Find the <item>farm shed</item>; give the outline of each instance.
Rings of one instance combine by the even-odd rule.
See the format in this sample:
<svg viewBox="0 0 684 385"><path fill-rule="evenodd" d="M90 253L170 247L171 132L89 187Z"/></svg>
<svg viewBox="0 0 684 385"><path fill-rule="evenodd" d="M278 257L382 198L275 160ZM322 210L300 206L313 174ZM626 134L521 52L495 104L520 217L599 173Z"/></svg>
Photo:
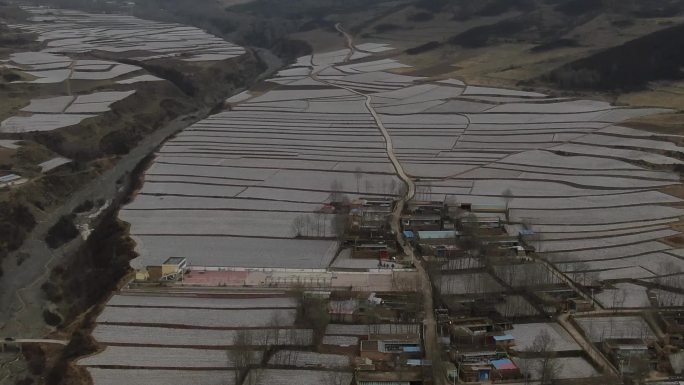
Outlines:
<svg viewBox="0 0 684 385"><path fill-rule="evenodd" d="M493 343L498 346L504 347L508 347L515 344L515 337L509 334L504 334L506 335L494 336L492 337Z"/></svg>
<svg viewBox="0 0 684 385"><path fill-rule="evenodd" d="M171 257L167 259L160 265L147 266L146 269L136 271L136 280L167 281L182 279L185 271L188 265L187 259L182 257Z"/></svg>
<svg viewBox="0 0 684 385"><path fill-rule="evenodd" d="M421 241L438 240L453 239L459 235L457 231L451 230L439 230L435 231L418 231L417 234L419 240Z"/></svg>
<svg viewBox="0 0 684 385"><path fill-rule="evenodd" d="M484 363L461 363L459 366L459 371L458 371L460 379L464 382L471 382L488 381L490 378L492 369L491 365Z"/></svg>
<svg viewBox="0 0 684 385"><path fill-rule="evenodd" d="M442 216L435 214L420 214L416 215L402 215L402 224L405 229L409 230L418 231L441 230L442 222Z"/></svg>
<svg viewBox="0 0 684 385"><path fill-rule="evenodd" d="M365 340L361 341L360 351L361 357L370 359L374 361L385 361L389 362L394 361L398 358L401 361L414 358L420 358L422 351L420 341L416 339L397 340L395 339L379 339L377 340Z"/></svg>
<svg viewBox="0 0 684 385"><path fill-rule="evenodd" d="M503 359L492 360L491 363L494 369L494 373L491 375L501 380L511 379L516 378L520 376L520 370L511 359L507 358L501 358Z"/></svg>
<svg viewBox="0 0 684 385"><path fill-rule="evenodd" d="M171 257L164 262L161 267L162 276L162 280L167 280L174 279L180 275L182 276L184 270L187 266L187 259L180 257Z"/></svg>

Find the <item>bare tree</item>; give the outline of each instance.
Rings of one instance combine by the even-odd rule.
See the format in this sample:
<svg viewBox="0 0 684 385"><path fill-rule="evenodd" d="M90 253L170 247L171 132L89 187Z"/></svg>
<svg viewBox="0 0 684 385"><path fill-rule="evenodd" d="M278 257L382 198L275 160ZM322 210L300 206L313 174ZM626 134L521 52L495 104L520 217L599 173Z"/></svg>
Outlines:
<svg viewBox="0 0 684 385"><path fill-rule="evenodd" d="M532 364L533 360L524 358L519 361L519 368L524 378L524 385L528 385L531 375Z"/></svg>
<svg viewBox="0 0 684 385"><path fill-rule="evenodd" d="M392 275L392 281L393 285L397 290L402 291L408 292L413 291L417 291L419 287L419 278L416 274L412 273L400 273L394 272Z"/></svg>
<svg viewBox="0 0 684 385"><path fill-rule="evenodd" d="M388 193L386 194L390 195L395 194L397 191L398 187L397 183L395 179L392 179L390 183L389 184Z"/></svg>
<svg viewBox="0 0 684 385"><path fill-rule="evenodd" d="M385 195L388 195L390 190L389 191L389 186L390 186L388 181L387 180L383 180L382 184L382 188L381 188L380 192Z"/></svg>
<svg viewBox="0 0 684 385"><path fill-rule="evenodd" d="M554 350L554 342L552 338L546 330L542 330L534 339L529 349L529 351L541 359L537 369L539 378L542 385L552 383L557 377L562 367L559 361L555 359L556 353Z"/></svg>
<svg viewBox="0 0 684 385"><path fill-rule="evenodd" d="M307 214L304 218L304 220L306 228L306 235L309 236L314 233L313 232L314 224L312 218L308 215Z"/></svg>
<svg viewBox="0 0 684 385"><path fill-rule="evenodd" d="M365 182L365 193L369 193L374 189L374 185L372 181L370 179L366 179Z"/></svg>
<svg viewBox="0 0 684 385"><path fill-rule="evenodd" d="M524 230L529 230L528 234L524 236L524 240L526 243L534 248L536 252L541 252L543 238L542 234L534 230L533 226L534 226L533 222L531 218L525 218L520 221ZM506 211L507 219L508 222L508 208Z"/></svg>
<svg viewBox="0 0 684 385"><path fill-rule="evenodd" d="M442 262L434 258L427 261L427 270L430 278L430 282L431 282L436 292L440 295L442 294L442 272L443 268L442 266Z"/></svg>
<svg viewBox="0 0 684 385"><path fill-rule="evenodd" d="M282 324L281 320L281 316L280 312L275 312L272 316L269 322L269 327L271 328L273 337L272 340L273 344L276 346L280 345L280 333Z"/></svg>
<svg viewBox="0 0 684 385"><path fill-rule="evenodd" d="M340 181L336 179L331 184L330 188L331 192L330 197L331 202L340 202L342 198L342 192L343 188L342 185Z"/></svg>
<svg viewBox="0 0 684 385"><path fill-rule="evenodd" d="M406 183L399 183L397 189L397 193L396 191L397 196L402 197L406 196L406 195L408 191L408 185L407 187Z"/></svg>
<svg viewBox="0 0 684 385"><path fill-rule="evenodd" d="M360 192L360 182L363 177L363 171L360 166L358 166L355 168L354 175L356 182L356 186L357 194L361 193Z"/></svg>
<svg viewBox="0 0 684 385"><path fill-rule="evenodd" d="M639 385L644 384L650 373L650 363L647 357L641 356L634 357L629 357L627 362L632 371L632 376L634 379L634 383L639 384Z"/></svg>
<svg viewBox="0 0 684 385"><path fill-rule="evenodd" d="M332 226L332 230L335 235L339 241L343 240L346 233L348 222L348 214L339 212L335 214L333 219Z"/></svg>
<svg viewBox="0 0 684 385"><path fill-rule="evenodd" d="M323 223L325 219L323 213L319 213L321 212L317 213L316 214L316 233L317 237L325 236L324 235L324 233L322 233L322 221Z"/></svg>
<svg viewBox="0 0 684 385"><path fill-rule="evenodd" d="M346 373L337 371L329 371L325 373L324 385L349 385L351 376L348 376Z"/></svg>
<svg viewBox="0 0 684 385"><path fill-rule="evenodd" d="M295 237L301 237L305 228L305 220L303 216L299 215L293 219L292 226L292 230L294 234Z"/></svg>
<svg viewBox="0 0 684 385"><path fill-rule="evenodd" d="M430 200L432 199L432 192L433 188L432 185L432 181L427 181L425 187L425 195L424 199L429 201Z"/></svg>
<svg viewBox="0 0 684 385"><path fill-rule="evenodd" d="M510 204L514 197L513 193L510 188L508 188L503 191L502 195L504 199L505 203L505 212L506 222L510 222L509 212L510 208Z"/></svg>
<svg viewBox="0 0 684 385"><path fill-rule="evenodd" d="M235 382L236 384L240 383L240 380L249 370L251 366L257 363L259 358L257 352L253 350L254 340L251 330L241 329L236 332L236 333L232 348L227 353L235 368Z"/></svg>

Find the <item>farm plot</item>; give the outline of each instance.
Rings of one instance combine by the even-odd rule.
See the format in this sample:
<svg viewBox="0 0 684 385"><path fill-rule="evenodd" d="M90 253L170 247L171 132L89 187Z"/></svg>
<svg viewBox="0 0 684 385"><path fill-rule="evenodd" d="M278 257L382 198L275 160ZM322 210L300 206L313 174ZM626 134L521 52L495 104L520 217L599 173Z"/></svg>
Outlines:
<svg viewBox="0 0 684 385"><path fill-rule="evenodd" d="M283 211L306 212L312 212L320 208L321 204L313 203L278 201L257 200L237 198L206 197L188 196L157 196L144 194L146 195L139 195L135 202L127 207L126 210L187 209L199 209L230 210L235 209L259 211Z"/></svg>
<svg viewBox="0 0 684 385"><path fill-rule="evenodd" d="M19 133L41 131L51 131L59 128L71 126L79 123L86 119L97 116L92 114L37 114L28 116L14 116L6 119L0 123L0 133Z"/></svg>
<svg viewBox="0 0 684 385"><path fill-rule="evenodd" d="M656 303L661 307L679 307L684 306L684 296L680 293L665 290L656 289L649 291L654 297L655 295Z"/></svg>
<svg viewBox="0 0 684 385"><path fill-rule="evenodd" d="M12 140L0 140L0 147L7 149L14 150L18 149L21 146L18 144L18 141Z"/></svg>
<svg viewBox="0 0 684 385"><path fill-rule="evenodd" d="M489 196L502 196L504 191L510 190L514 197L569 197L580 196L603 195L612 195L632 192L632 190L624 189L614 190L592 189L577 187L565 183L550 181L521 181L510 178L498 178L489 180L475 180L470 194Z"/></svg>
<svg viewBox="0 0 684 385"><path fill-rule="evenodd" d="M593 238L570 240L543 240L540 244L539 251L544 252L550 252L593 249L597 249L614 246L625 245L649 241L677 234L679 233L670 229L659 229L661 230L639 232L627 235L613 235L603 238ZM587 234L590 236L593 234Z"/></svg>
<svg viewBox="0 0 684 385"><path fill-rule="evenodd" d="M356 336L362 336L370 334L418 334L421 329L419 324L371 324L367 325L351 324L330 324L326 326L325 335Z"/></svg>
<svg viewBox="0 0 684 385"><path fill-rule="evenodd" d="M572 337L557 323L532 323L528 324L515 324L512 330L505 332L515 337L515 350L522 351L530 349L536 336L546 332L550 338L551 344L549 349L556 352L569 351L578 351L582 350Z"/></svg>
<svg viewBox="0 0 684 385"><path fill-rule="evenodd" d="M190 384L197 385L235 385L235 375L233 371L229 370L208 370L204 371L190 370L161 370L139 369L104 369L91 367L87 369L95 385L119 385L123 383L130 385L186 385Z"/></svg>
<svg viewBox="0 0 684 385"><path fill-rule="evenodd" d="M333 258L337 250L337 242L332 240L288 239L281 239L217 236L206 236L136 235L134 238L138 246L137 250L140 256L135 261L142 266L159 265L170 257L174 256L187 258L195 266L209 267L213 266L236 267L318 269L325 269Z"/></svg>
<svg viewBox="0 0 684 385"><path fill-rule="evenodd" d="M96 355L80 359L77 363L82 366L99 367L104 368L108 367L127 368L191 368L227 369L234 368L235 364L230 354L223 350L217 350L182 348L162 348L134 346L109 346ZM261 356L261 351L254 351L255 356Z"/></svg>
<svg viewBox="0 0 684 385"><path fill-rule="evenodd" d="M568 143L550 148L550 151L555 151L563 153L576 154L582 154L598 156L606 156L627 161L641 161L656 165L663 165L682 164L680 160L659 154L645 151L630 149L623 149L571 143Z"/></svg>
<svg viewBox="0 0 684 385"><path fill-rule="evenodd" d="M342 347L355 346L359 344L359 338L354 336L347 336L329 335L325 335L322 340L322 344L325 345L338 346Z"/></svg>
<svg viewBox="0 0 684 385"><path fill-rule="evenodd" d="M109 345L117 345L121 344L132 345L165 346L210 347L226 347L234 345L239 331L231 330L187 329L118 325L98 324L93 332L93 336L98 342ZM299 346L307 346L312 344L312 331L307 329L249 329L247 333L252 346L276 345Z"/></svg>
<svg viewBox="0 0 684 385"><path fill-rule="evenodd" d="M654 220L666 218L675 218L684 214L684 210L670 207L650 205L640 205L640 206L609 208L597 208L577 210L523 210L517 209L511 210L511 217L520 220L527 218L532 219L532 222L542 224L556 224L560 225L565 224L607 224L633 222L648 220Z"/></svg>
<svg viewBox="0 0 684 385"><path fill-rule="evenodd" d="M543 225L531 224L530 226L535 232L556 234L565 233L585 233L600 232L606 234L609 232L622 233L627 233L638 232L640 228L647 228L651 230L654 228L660 228L677 221L676 217L669 219L663 219L647 221L629 222L621 224L593 225ZM512 228L521 229L522 225L510 225ZM549 239L555 239L552 235Z"/></svg>
<svg viewBox="0 0 684 385"><path fill-rule="evenodd" d="M349 357L343 355L329 354L323 354L314 352L310 352L289 350L279 350L270 358L268 364L275 366L311 367L317 367L331 369L339 369L351 367Z"/></svg>
<svg viewBox="0 0 684 385"><path fill-rule="evenodd" d="M616 207L625 206L637 206L641 204L659 204L676 203L680 201L678 198L656 191L640 191L638 192L613 195L603 195L568 197L552 197L548 198L542 197L533 198L521 197L514 197L508 200L509 209L575 209ZM451 199L458 202L477 204L486 204L505 205L506 201L505 197L474 195L449 194ZM550 226L531 224L537 229L543 229L548 228L552 230ZM573 226L569 225L565 228L573 228ZM433 183L432 187L434 190L435 186Z"/></svg>
<svg viewBox="0 0 684 385"><path fill-rule="evenodd" d="M600 342L606 339L645 339L654 338L653 332L643 318L635 316L611 316L607 317L585 317L575 319L592 342Z"/></svg>
<svg viewBox="0 0 684 385"><path fill-rule="evenodd" d="M507 318L522 317L535 316L539 315L539 311L528 301L523 296L515 295L510 295L505 297L504 302L496 305L495 308L498 313Z"/></svg>
<svg viewBox="0 0 684 385"><path fill-rule="evenodd" d="M32 15L31 24L19 24L14 26L38 34L41 41L46 42L47 47L43 53L73 54L94 51L140 55L134 59L144 60L179 57L186 61L213 61L229 59L244 54L244 49L194 27L145 20L130 16L113 14L97 14L68 10L33 7L23 8ZM101 28L104 24L109 28Z"/></svg>
<svg viewBox="0 0 684 385"><path fill-rule="evenodd" d="M60 113L66 110L69 105L74 101L74 96L60 96L58 97L35 99L31 100L29 105L21 109L22 112L45 113Z"/></svg>
<svg viewBox="0 0 684 385"><path fill-rule="evenodd" d="M560 358L551 359L553 366L558 368L558 373L556 373L556 378L565 380L589 378L598 376L599 372L585 359L581 357L564 357ZM541 380L540 370L543 365L543 359L513 357L513 360L520 369L523 374L527 376L531 381Z"/></svg>
<svg viewBox="0 0 684 385"><path fill-rule="evenodd" d="M584 261L613 260L616 259L632 257L655 252L668 250L670 247L661 242L654 241L635 243L635 244L585 250L575 251L553 252L543 253L549 260L555 263L562 263Z"/></svg>
<svg viewBox="0 0 684 385"><path fill-rule="evenodd" d="M73 162L69 159L61 157L56 157L46 161L38 164L38 165L41 169L42 172L48 172L63 165Z"/></svg>
<svg viewBox="0 0 684 385"><path fill-rule="evenodd" d="M110 110L110 105L135 93L134 89L130 91L119 91L99 92L87 95L80 95L76 97L64 96L32 100L29 106L22 109L27 115L10 117L0 123L0 132L11 133L19 133L37 131L49 131L77 124L86 119Z"/></svg>
<svg viewBox="0 0 684 385"><path fill-rule="evenodd" d="M222 298L218 297L214 298L191 296L184 297L178 296L131 295L121 295L119 294L112 297L106 305L111 306L144 307L189 308L231 309L248 309L267 308L271 309L282 308L297 308L297 302L293 297L249 298Z"/></svg>
<svg viewBox="0 0 684 385"><path fill-rule="evenodd" d="M646 288L642 286L629 283L616 283L613 288L606 289L600 293L595 295L596 300L605 308L639 308L650 307L651 305Z"/></svg>
<svg viewBox="0 0 684 385"><path fill-rule="evenodd" d="M45 84L62 82L68 79L77 80L107 80L142 71L142 67L103 60L89 60L73 59L69 57L42 52L24 52L11 54L6 66L21 70L36 78L27 82L32 83ZM139 75L139 77L152 75ZM157 80L162 79L151 76Z"/></svg>
<svg viewBox="0 0 684 385"><path fill-rule="evenodd" d="M235 210L228 211L206 210L167 210L158 212L154 217L148 217L149 210L140 210L136 211L122 211L121 219L133 224L130 230L139 235L153 235L157 234L172 235L215 235L238 236L260 236L265 234L273 238L289 238L294 236L292 225L296 218L304 215L304 220L311 221L316 227L309 232L318 237L334 237L334 215L292 212L241 211Z"/></svg>
<svg viewBox="0 0 684 385"><path fill-rule="evenodd" d="M497 277L508 285L515 288L529 286L535 286L552 285L561 283L560 279L551 273L545 265L536 263L529 263L527 264L516 264L495 266L494 270Z"/></svg>
<svg viewBox="0 0 684 385"><path fill-rule="evenodd" d="M277 319L281 326L292 326L296 315L295 309L243 309L239 311L223 309L195 309L157 308L143 311L139 308L133 307L115 307L107 306L97 319L97 323L152 325L216 328L256 328L269 326L272 320Z"/></svg>
<svg viewBox="0 0 684 385"><path fill-rule="evenodd" d="M439 284L439 290L444 295L478 295L488 293L494 293L503 291L504 289L492 276L487 273L465 273L467 274L446 275L442 275Z"/></svg>
<svg viewBox="0 0 684 385"><path fill-rule="evenodd" d="M347 372L316 370L288 369L258 369L250 371L247 381L251 384L262 385L278 384L283 385L322 384L332 383L333 384L342 384L346 385L351 383L354 374Z"/></svg>
<svg viewBox="0 0 684 385"><path fill-rule="evenodd" d="M86 367L92 375L95 385L116 383L131 376L138 376L130 381L134 384L154 384L166 379L171 384L187 384L190 380L194 384L231 384L235 378L234 367L238 349L253 349L255 360L260 361L264 346L310 347L313 342L313 330L292 328L298 303L294 298L278 296L266 297L237 293L238 297L215 296L201 297L194 289L186 290L179 288L175 295L161 295L152 293L118 294L112 297L105 309L96 320L93 337L106 348L98 353L78 361L78 365Z"/></svg>
<svg viewBox="0 0 684 385"><path fill-rule="evenodd" d="M597 273L597 280L600 281L612 280L631 279L645 279L653 277L655 275L653 273L647 270L637 266L633 266L624 268L604 270Z"/></svg>
<svg viewBox="0 0 684 385"><path fill-rule="evenodd" d="M636 138L626 138L621 136L617 136L605 134L591 134L577 139L572 142L582 143L580 144L603 145L613 147L624 148L622 147L630 148L676 152L680 153L684 151L684 148L678 146L673 143L665 141Z"/></svg>

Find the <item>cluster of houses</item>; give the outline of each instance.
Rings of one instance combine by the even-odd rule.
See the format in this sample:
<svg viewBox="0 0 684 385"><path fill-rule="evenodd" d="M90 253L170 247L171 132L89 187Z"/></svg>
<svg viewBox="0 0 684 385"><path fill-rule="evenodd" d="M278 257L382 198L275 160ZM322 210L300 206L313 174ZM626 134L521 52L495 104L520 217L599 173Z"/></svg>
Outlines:
<svg viewBox="0 0 684 385"><path fill-rule="evenodd" d="M485 242L493 245L505 253L524 257L528 251L521 245L519 233L509 234L505 226L507 209L505 205L461 203L446 201L412 201L407 204L406 209L401 218L401 222L404 235L421 255L444 259L451 259L465 256L469 250L462 250L458 245L458 240L461 234L458 229L463 227L476 228L478 234Z"/></svg>
<svg viewBox="0 0 684 385"><path fill-rule="evenodd" d="M394 385L398 384L417 385L432 382L432 363L426 360L422 340L421 307L415 293L388 293L364 295L360 293L341 293L337 292L329 302L330 324L323 339L322 351L326 353L346 354L354 357L353 361L355 382L359 385ZM342 294L352 298L339 298Z"/></svg>
<svg viewBox="0 0 684 385"><path fill-rule="evenodd" d="M444 314L439 318L440 336L443 344L449 346L448 351L449 360L445 366L445 374L450 381L465 382L486 382L499 381L523 378L522 372L513 361L509 355L507 349L515 344L515 338L504 331L512 329L512 324L508 321L495 320L485 317L475 317L457 318L449 317Z"/></svg>
<svg viewBox="0 0 684 385"><path fill-rule="evenodd" d="M398 251L396 240L391 231L390 224L391 215L396 201L388 196L378 198L360 198L351 202L349 208L348 224L342 247L351 249L351 257L361 259L373 259L378 260L380 266L385 266L396 263Z"/></svg>

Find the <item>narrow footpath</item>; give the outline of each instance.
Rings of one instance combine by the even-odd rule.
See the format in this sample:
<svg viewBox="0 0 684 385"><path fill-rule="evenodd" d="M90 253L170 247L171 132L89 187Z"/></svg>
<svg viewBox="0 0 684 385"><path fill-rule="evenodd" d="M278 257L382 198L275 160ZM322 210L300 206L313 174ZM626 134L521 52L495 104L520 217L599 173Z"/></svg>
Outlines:
<svg viewBox="0 0 684 385"><path fill-rule="evenodd" d="M434 313L432 285L424 261L420 258L416 258L412 247L403 236L400 225L400 218L406 203L415 196L416 186L414 182L404 170L394 151L392 138L372 104L372 96L345 86L333 84L319 78L318 74L322 69L311 74L312 79L331 86L344 89L350 92L364 97L366 108L372 116L385 142L387 155L397 175L406 185L405 194L398 200L392 213L391 228L396 237L398 243L402 248L407 257L409 257L415 266L420 278L420 285L418 289L421 293L424 315L423 325L426 359L433 363L433 382L438 385L443 383L444 375L440 369L442 365L438 364L441 354L436 332L437 328ZM346 45L350 52L344 61L349 61L355 51L353 39L342 27L338 22L334 27L344 35Z"/></svg>

